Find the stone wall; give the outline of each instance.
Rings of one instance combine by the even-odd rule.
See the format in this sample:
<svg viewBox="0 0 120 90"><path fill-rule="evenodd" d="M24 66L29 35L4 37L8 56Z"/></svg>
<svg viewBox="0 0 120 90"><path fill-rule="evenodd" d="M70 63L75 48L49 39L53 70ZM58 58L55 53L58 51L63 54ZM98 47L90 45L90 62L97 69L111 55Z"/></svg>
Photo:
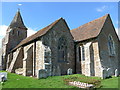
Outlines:
<svg viewBox="0 0 120 90"><path fill-rule="evenodd" d="M11 28L9 27L6 32L6 34L2 41L2 58L3 56L2 60L3 64L3 69L6 69L6 65L8 53L10 53L10 51L18 45L21 41L27 37L27 30L22 29L14 27L15 28Z"/></svg>
<svg viewBox="0 0 120 90"><path fill-rule="evenodd" d="M2 56L1 54L2 61L1 59L2 63L2 69L5 70L6 68L7 57L8 51L7 49L9 37L9 33L6 33L5 37L2 39Z"/></svg>
<svg viewBox="0 0 120 90"><path fill-rule="evenodd" d="M9 53L11 54L8 54L7 62L6 69L6 71L9 67L12 61L13 57L13 53Z"/></svg>
<svg viewBox="0 0 120 90"><path fill-rule="evenodd" d="M15 72L15 69L22 68L23 64L23 60L22 62L23 56L23 49L22 48L18 48L17 50L12 53L11 52L8 56L7 67L7 71L11 72Z"/></svg>
<svg viewBox="0 0 120 90"><path fill-rule="evenodd" d="M99 46L97 41L96 41L92 43L93 47L94 59L94 66L95 76L100 77L102 77L102 73L101 75L102 71L101 73L102 68L101 63L99 50Z"/></svg>
<svg viewBox="0 0 120 90"><path fill-rule="evenodd" d="M81 52L80 47L81 49L80 44L76 44L75 48L76 47L75 53L76 51L76 56L75 54L76 60L75 62L76 66L75 64L76 68L75 66L76 72L77 73L78 73L82 74L80 73L85 74L84 71L84 64L81 64ZM84 62L83 61L83 63L84 63ZM82 65L83 65L83 66L82 67Z"/></svg>
<svg viewBox="0 0 120 90"><path fill-rule="evenodd" d="M106 21L100 34L99 35L98 39L99 51L100 55L100 59L103 69L107 71L107 69L110 69L111 75L114 75L115 74L115 70L118 69L118 52L119 54L118 50L118 46L119 40L114 28L111 21L109 17L108 17ZM115 55L112 55L112 57L109 53L108 40L108 36L111 35L114 42L115 50Z"/></svg>
<svg viewBox="0 0 120 90"><path fill-rule="evenodd" d="M49 30L46 34L41 37L40 37L35 41L32 42L27 45L21 47L17 49L17 50L10 54L9 55L7 64L9 71L14 71L16 70L18 72L17 70L22 70L24 76L34 76L39 78L40 70L45 70L47 75L48 76L63 75L67 74L68 69L72 69L73 73L75 72L75 64L74 47L74 43L73 38L68 27L63 19L61 19L54 27ZM61 54L60 52L58 55L58 48L59 44L65 44L66 46L65 45L66 52L64 52L64 57L63 55L64 60L60 61L59 60L59 54ZM66 40L64 43L60 43L59 41L61 37ZM14 64L11 63L15 62L14 63ZM22 73L21 71L20 73ZM15 56L16 55L18 56ZM67 58L64 58L65 57Z"/></svg>
<svg viewBox="0 0 120 90"><path fill-rule="evenodd" d="M43 66L41 64L45 63L42 61L41 63L38 59L40 59L44 60L44 51L43 53L44 47L49 47L51 51L51 61L52 65L48 68L52 67L51 68L52 75L62 75L67 74L67 70L70 68L74 69L73 70L74 73L75 71L75 66L74 51L74 43L73 38L68 27L67 27L65 22L63 21L65 20L60 20L52 29L47 32L47 34L45 34L40 40L42 41L37 41L36 46L36 48L39 48L35 51L39 53L36 53L36 61L37 63L37 59L38 61L39 62L41 66L39 66L39 69L43 69ZM58 54L58 43L60 42L58 42L61 37L65 37L63 38L66 39L67 50L66 54L67 53L65 57L66 57L68 58L64 60L66 61L62 60L64 61L59 61ZM47 69L47 66L46 67Z"/></svg>
<svg viewBox="0 0 120 90"><path fill-rule="evenodd" d="M41 40L37 40L39 41L36 41L36 61L35 74L38 78L39 76L38 74L39 70L44 69L44 45L43 45Z"/></svg>
<svg viewBox="0 0 120 90"><path fill-rule="evenodd" d="M33 66L34 56L33 57L34 53L34 49L33 51L34 43L30 43L32 44L29 44L25 46L24 47L24 52L23 65L23 75L26 76L33 76L33 68L34 70Z"/></svg>
<svg viewBox="0 0 120 90"><path fill-rule="evenodd" d="M99 55L99 51L98 42L97 43L96 39L92 39L94 40L90 40L85 42L81 42L76 45L77 47L76 52L77 50L76 57L76 61L77 59L76 64L77 68L78 66L80 67L76 69L80 70L81 68L81 74L83 74L87 76L96 76L101 77L101 71L100 67L101 69L101 64ZM83 60L82 56L83 52L85 56ZM84 47L84 52L82 51L82 47ZM81 57L78 56L79 54L80 56ZM79 49L81 50L78 50Z"/></svg>

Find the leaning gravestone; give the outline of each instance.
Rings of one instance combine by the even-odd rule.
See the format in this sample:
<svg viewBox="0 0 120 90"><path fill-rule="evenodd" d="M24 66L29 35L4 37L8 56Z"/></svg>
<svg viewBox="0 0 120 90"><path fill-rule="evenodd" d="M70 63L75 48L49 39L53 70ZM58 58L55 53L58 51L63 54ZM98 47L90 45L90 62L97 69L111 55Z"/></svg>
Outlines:
<svg viewBox="0 0 120 90"><path fill-rule="evenodd" d="M73 74L72 71L72 69L70 67L67 71L67 75L69 75Z"/></svg>
<svg viewBox="0 0 120 90"><path fill-rule="evenodd" d="M38 79L43 78L47 78L47 73L46 69L42 69L38 71Z"/></svg>
<svg viewBox="0 0 120 90"><path fill-rule="evenodd" d="M0 82L3 82L7 80L7 72L0 72Z"/></svg>

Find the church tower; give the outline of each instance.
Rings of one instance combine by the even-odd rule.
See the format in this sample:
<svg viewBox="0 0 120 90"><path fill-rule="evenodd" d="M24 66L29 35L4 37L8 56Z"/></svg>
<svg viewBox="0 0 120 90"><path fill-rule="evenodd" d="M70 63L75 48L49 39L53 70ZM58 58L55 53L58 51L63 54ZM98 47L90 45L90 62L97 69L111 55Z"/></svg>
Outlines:
<svg viewBox="0 0 120 90"><path fill-rule="evenodd" d="M7 56L11 50L17 46L21 41L27 37L27 29L24 24L19 10L18 10L12 21L9 26L7 30L6 29L6 34L2 41L2 69L6 70L4 69L6 69Z"/></svg>

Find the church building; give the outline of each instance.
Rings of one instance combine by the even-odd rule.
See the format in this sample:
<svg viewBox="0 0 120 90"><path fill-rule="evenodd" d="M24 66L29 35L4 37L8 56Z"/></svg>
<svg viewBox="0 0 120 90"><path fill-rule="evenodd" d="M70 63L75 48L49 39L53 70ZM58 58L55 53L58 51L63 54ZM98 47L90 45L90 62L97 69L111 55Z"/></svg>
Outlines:
<svg viewBox="0 0 120 90"><path fill-rule="evenodd" d="M6 34L2 41L2 69L7 71L10 72L20 74L26 76L31 76L39 78L44 77L53 76L57 76L71 74L77 74L75 73L82 74L88 76L95 76L105 78L114 75L118 76L120 73L120 67L119 69L120 62L120 58L118 54L120 53L120 42L118 37L116 33L109 14L92 21L72 30L70 30L65 20L66 19L61 18L52 23L34 34L28 37L27 36L27 28L24 24L23 20L21 16L20 11L17 11L17 12L11 23L6 31Z"/></svg>

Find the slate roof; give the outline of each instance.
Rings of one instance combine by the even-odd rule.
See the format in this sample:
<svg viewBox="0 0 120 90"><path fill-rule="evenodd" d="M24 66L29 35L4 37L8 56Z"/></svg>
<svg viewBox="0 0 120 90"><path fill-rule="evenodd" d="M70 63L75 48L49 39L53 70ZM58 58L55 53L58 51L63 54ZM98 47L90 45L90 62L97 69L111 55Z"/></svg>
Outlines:
<svg viewBox="0 0 120 90"><path fill-rule="evenodd" d="M105 16L99 18L85 24L77 28L70 30L70 31L73 36L75 41L78 42L86 40L97 37L102 29L103 26L106 20L109 15L110 14L106 14Z"/></svg>
<svg viewBox="0 0 120 90"><path fill-rule="evenodd" d="M28 43L38 38L39 37L43 36L45 34L58 22L62 19L64 20L65 19L61 18L57 20L44 28L40 30L34 34L21 41L12 51L16 50L18 48L23 45Z"/></svg>

